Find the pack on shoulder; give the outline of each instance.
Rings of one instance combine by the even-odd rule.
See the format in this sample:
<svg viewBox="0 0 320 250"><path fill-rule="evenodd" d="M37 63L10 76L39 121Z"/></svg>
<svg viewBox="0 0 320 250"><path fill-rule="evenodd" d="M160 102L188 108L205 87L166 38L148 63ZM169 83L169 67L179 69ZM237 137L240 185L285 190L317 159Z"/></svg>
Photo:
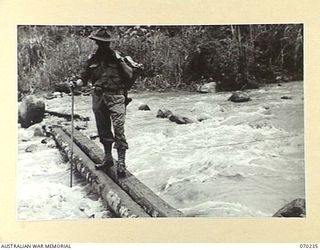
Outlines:
<svg viewBox="0 0 320 250"><path fill-rule="evenodd" d="M135 62L132 58L133 57L122 55L120 52L116 51L115 50L115 54L116 58L120 60L123 73L123 77L125 82L126 88L128 90L130 90L133 85L138 77L141 73L144 68L143 64Z"/></svg>

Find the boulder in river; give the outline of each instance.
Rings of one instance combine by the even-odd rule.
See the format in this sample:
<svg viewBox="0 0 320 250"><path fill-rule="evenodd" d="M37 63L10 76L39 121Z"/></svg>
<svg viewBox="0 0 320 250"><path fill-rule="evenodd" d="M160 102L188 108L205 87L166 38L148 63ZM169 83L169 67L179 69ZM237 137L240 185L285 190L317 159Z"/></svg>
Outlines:
<svg viewBox="0 0 320 250"><path fill-rule="evenodd" d="M305 199L298 198L298 199L293 200L293 201L286 205L274 214L273 217L305 217L306 215L306 210Z"/></svg>
<svg viewBox="0 0 320 250"><path fill-rule="evenodd" d="M173 114L170 110L164 109L163 110L159 109L157 115L157 117L162 118L168 118L170 121L175 122L178 124L185 124L194 123L194 121L192 119L178 115Z"/></svg>
<svg viewBox="0 0 320 250"><path fill-rule="evenodd" d="M250 96L246 93L241 91L237 91L233 93L232 94L229 98L228 100L234 102L246 102L251 100Z"/></svg>
<svg viewBox="0 0 320 250"><path fill-rule="evenodd" d="M30 153L34 152L37 148L37 145L36 144L32 144L26 148L25 151L26 152Z"/></svg>
<svg viewBox="0 0 320 250"><path fill-rule="evenodd" d="M43 144L47 144L49 139L50 138L45 138L41 140L42 145Z"/></svg>
<svg viewBox="0 0 320 250"><path fill-rule="evenodd" d="M38 136L41 137L45 136L45 132L41 126L39 126L35 125L37 126L34 130L34 136Z"/></svg>
<svg viewBox="0 0 320 250"><path fill-rule="evenodd" d="M21 125L21 127L26 128L34 124L39 123L43 120L45 112L45 103L34 96L33 95L29 95L24 98L21 103L18 110L18 121Z"/></svg>
<svg viewBox="0 0 320 250"><path fill-rule="evenodd" d="M168 118L174 114L169 110L165 109L163 109L163 110L159 109L156 117L159 118Z"/></svg>
<svg viewBox="0 0 320 250"><path fill-rule="evenodd" d="M76 130L85 130L89 127L88 126L87 122L81 122L83 123L78 123L75 127Z"/></svg>
<svg viewBox="0 0 320 250"><path fill-rule="evenodd" d="M48 93L43 97L48 100L49 100L60 97L63 97L63 93L61 92L54 92L52 93Z"/></svg>
<svg viewBox="0 0 320 250"><path fill-rule="evenodd" d="M94 139L99 138L99 135L97 134L92 134L88 137L92 140L96 140Z"/></svg>
<svg viewBox="0 0 320 250"><path fill-rule="evenodd" d="M170 121L175 122L178 124L189 124L195 122L189 118L177 115L171 115L169 118Z"/></svg>
<svg viewBox="0 0 320 250"><path fill-rule="evenodd" d="M197 91L200 93L215 93L216 91L216 83L214 82L208 82L210 83L206 83L202 85L198 85L197 87Z"/></svg>
<svg viewBox="0 0 320 250"><path fill-rule="evenodd" d="M50 100L55 98L56 97L52 94L54 93L47 93L44 97L45 99Z"/></svg>
<svg viewBox="0 0 320 250"><path fill-rule="evenodd" d="M143 104L139 106L138 109L138 110L142 110L147 111L151 110L149 106L147 104Z"/></svg>
<svg viewBox="0 0 320 250"><path fill-rule="evenodd" d="M209 115L204 113L203 114L197 115L197 120L200 122L213 118Z"/></svg>
<svg viewBox="0 0 320 250"><path fill-rule="evenodd" d="M287 100L291 100L293 98L289 96L282 96L281 99Z"/></svg>
<svg viewBox="0 0 320 250"><path fill-rule="evenodd" d="M61 92L53 92L53 94L55 98L62 97L63 97L63 93Z"/></svg>

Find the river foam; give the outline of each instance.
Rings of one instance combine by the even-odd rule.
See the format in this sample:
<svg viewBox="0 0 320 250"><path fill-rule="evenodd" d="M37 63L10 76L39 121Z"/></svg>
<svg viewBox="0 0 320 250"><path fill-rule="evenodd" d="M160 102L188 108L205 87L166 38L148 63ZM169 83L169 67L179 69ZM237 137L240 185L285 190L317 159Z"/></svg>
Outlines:
<svg viewBox="0 0 320 250"><path fill-rule="evenodd" d="M247 91L253 101L245 103L234 103L227 101L231 93L203 94L181 92L173 93L149 93L131 94L133 100L128 107L125 128L129 147L127 159L128 169L138 178L158 195L174 207L184 212L185 216L226 217L260 217L271 216L281 207L294 199L305 197L303 105L303 82L284 83L281 87L272 84L257 90ZM41 145L40 139L33 137L32 129L27 130L19 128L17 183L18 218L23 219L78 218L86 218L93 214L100 218L104 216L102 202L96 199L87 199L88 192L84 183L78 180L79 184L72 189L68 188L68 164L64 163L57 149ZM82 132L88 135L97 133L93 114L91 110L91 97L78 96L75 103L75 112L83 116L89 116L88 128ZM178 125L166 119L156 118L157 111L163 107L175 113L196 120L204 117L203 121L185 125ZM47 108L51 110L66 110L70 109L71 100L69 96L46 101ZM24 151L26 147L33 143L37 144L37 151L31 154ZM140 104L148 104L152 111L138 111ZM52 123L62 119L48 117L45 122ZM285 95L293 99L280 99ZM22 138L29 140L23 143ZM96 143L101 146L97 138Z"/></svg>

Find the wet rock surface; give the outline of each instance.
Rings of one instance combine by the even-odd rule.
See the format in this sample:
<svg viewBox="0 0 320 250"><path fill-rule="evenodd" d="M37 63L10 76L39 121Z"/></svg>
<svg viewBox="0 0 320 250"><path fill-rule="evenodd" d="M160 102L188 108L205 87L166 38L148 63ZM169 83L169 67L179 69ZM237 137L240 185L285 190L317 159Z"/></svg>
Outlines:
<svg viewBox="0 0 320 250"><path fill-rule="evenodd" d="M293 201L286 205L274 214L273 217L305 217L306 215L306 203L305 199L298 198L298 199L293 200Z"/></svg>
<svg viewBox="0 0 320 250"><path fill-rule="evenodd" d="M230 96L228 100L234 102L247 102L251 100L250 96L246 93L244 92L239 91L235 92Z"/></svg>
<svg viewBox="0 0 320 250"><path fill-rule="evenodd" d="M138 110L149 111L151 110L149 106L146 104L142 104L144 105L140 105L138 108Z"/></svg>
<svg viewBox="0 0 320 250"><path fill-rule="evenodd" d="M21 103L18 110L18 121L21 125L23 128L27 128L32 125L38 123L39 123L43 120L45 112L45 103L41 100L32 95L31 95L24 98Z"/></svg>
<svg viewBox="0 0 320 250"><path fill-rule="evenodd" d="M215 93L216 91L216 83L214 82L208 82L210 83L206 83L202 85L197 86L197 92L202 93Z"/></svg>
<svg viewBox="0 0 320 250"><path fill-rule="evenodd" d="M157 116L155 117L160 118L168 118L172 115L174 114L169 110L165 109L159 109L157 113Z"/></svg>
<svg viewBox="0 0 320 250"><path fill-rule="evenodd" d="M162 109L164 110L159 109L156 117L159 118L168 118L169 120L178 124L189 124L194 122L193 120L187 117L186 117L179 115L173 114L172 111L171 111L167 109Z"/></svg>

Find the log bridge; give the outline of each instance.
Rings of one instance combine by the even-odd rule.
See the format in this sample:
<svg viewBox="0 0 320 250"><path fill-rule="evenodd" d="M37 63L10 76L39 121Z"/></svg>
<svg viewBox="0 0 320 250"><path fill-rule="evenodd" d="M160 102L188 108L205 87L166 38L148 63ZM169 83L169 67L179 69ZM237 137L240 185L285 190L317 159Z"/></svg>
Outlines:
<svg viewBox="0 0 320 250"><path fill-rule="evenodd" d="M64 155L70 160L71 154L71 146L73 142L73 159L74 167L87 181L95 193L96 191L106 203L109 209L118 217L126 218L141 217L182 217L182 212L174 208L159 197L127 170L125 178L117 178L116 161L113 167L108 168L106 172L95 169L95 164L103 160L104 154L100 147L80 132L75 129L73 137L75 139L71 142L71 129L69 128L56 126L51 128L51 133L58 146Z"/></svg>

